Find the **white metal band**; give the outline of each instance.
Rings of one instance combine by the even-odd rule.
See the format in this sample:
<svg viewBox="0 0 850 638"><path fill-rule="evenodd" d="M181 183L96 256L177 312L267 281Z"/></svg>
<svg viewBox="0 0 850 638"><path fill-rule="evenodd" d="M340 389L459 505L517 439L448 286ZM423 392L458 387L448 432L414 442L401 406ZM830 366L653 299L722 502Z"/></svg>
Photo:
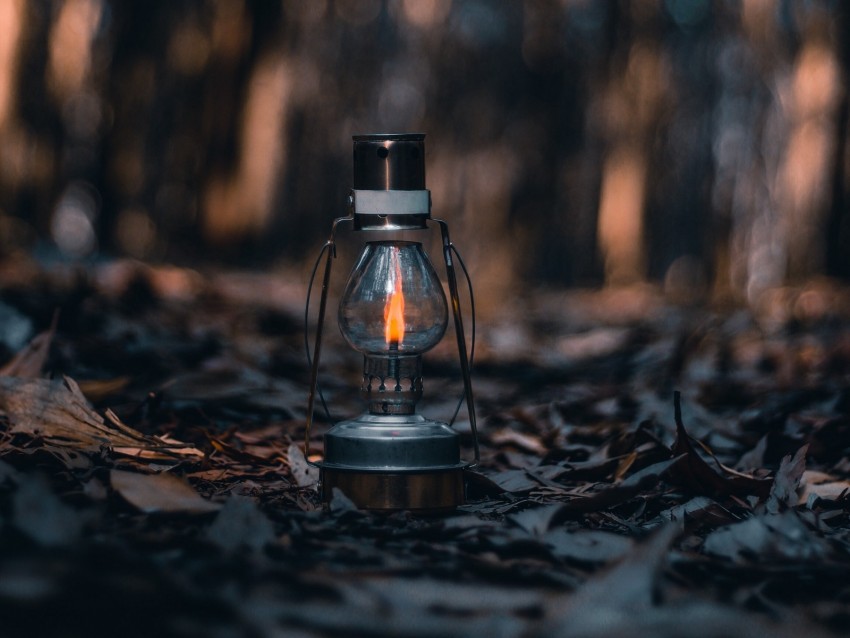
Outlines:
<svg viewBox="0 0 850 638"><path fill-rule="evenodd" d="M430 191L426 190L409 191L403 190L353 190L353 204L355 214L382 215L430 215Z"/></svg>

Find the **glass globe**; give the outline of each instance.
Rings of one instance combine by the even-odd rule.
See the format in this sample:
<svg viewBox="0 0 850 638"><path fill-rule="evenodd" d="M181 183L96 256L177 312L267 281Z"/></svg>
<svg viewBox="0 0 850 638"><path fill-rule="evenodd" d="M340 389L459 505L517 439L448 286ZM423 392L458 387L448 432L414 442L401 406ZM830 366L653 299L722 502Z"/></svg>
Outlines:
<svg viewBox="0 0 850 638"><path fill-rule="evenodd" d="M420 354L434 347L444 335L447 324L447 304L443 290L435 271L420 243L401 241L381 241L367 243L351 273L340 303L338 316L340 329L345 340L355 349L365 354L378 355L393 353L406 354Z"/></svg>

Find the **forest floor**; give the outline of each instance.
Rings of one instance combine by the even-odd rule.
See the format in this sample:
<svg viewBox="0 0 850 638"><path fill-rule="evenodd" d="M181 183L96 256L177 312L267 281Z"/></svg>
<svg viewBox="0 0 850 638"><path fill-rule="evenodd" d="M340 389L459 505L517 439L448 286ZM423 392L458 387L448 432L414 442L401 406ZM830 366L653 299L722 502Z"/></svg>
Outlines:
<svg viewBox="0 0 850 638"><path fill-rule="evenodd" d="M308 375L302 332L304 285L281 275L197 272L115 261L77 270L16 259L0 265L0 629L6 636L490 636L830 636L850 628L850 293L825 281L770 292L753 308L676 305L649 288L594 292L529 292L478 323L474 376L482 455L481 466L468 474L468 504L446 514L360 512L340 493L324 508L315 491L315 474L302 455ZM337 339L330 338L320 377L334 420L359 412L360 360ZM449 335L426 359L424 414L450 419L462 388ZM328 422L319 415L309 454L318 455ZM467 457L471 454L469 423L461 416L457 423Z"/></svg>

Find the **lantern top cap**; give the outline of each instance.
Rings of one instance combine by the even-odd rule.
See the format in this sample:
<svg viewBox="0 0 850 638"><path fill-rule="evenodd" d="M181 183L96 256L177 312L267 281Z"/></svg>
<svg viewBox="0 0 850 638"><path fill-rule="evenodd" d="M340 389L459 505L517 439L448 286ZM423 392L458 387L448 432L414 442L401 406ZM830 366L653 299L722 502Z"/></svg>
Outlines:
<svg viewBox="0 0 850 638"><path fill-rule="evenodd" d="M425 156L424 133L382 134L353 135L353 189L358 190L384 190L419 191L425 190Z"/></svg>
<svg viewBox="0 0 850 638"><path fill-rule="evenodd" d="M419 142L424 141L425 133L376 133L374 134L364 134L351 136L354 142L375 142L388 141L393 142L404 141Z"/></svg>

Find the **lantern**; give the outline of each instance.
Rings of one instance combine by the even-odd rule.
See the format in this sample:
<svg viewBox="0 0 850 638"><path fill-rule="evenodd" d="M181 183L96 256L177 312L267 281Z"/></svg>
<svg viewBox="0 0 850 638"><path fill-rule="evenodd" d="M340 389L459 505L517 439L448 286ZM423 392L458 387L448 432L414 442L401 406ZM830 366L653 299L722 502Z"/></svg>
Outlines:
<svg viewBox="0 0 850 638"><path fill-rule="evenodd" d="M354 136L354 184L349 199L350 215L334 220L330 237L316 263L309 289L325 254L323 281L315 338L310 359L311 372L305 448L307 454L317 395L322 398L318 381L324 319L326 314L331 268L336 254L335 233L342 224L351 224L354 231L375 231L386 239L367 242L351 272L339 304L338 319L340 330L348 345L363 354L364 370L361 392L368 408L363 414L336 424L324 435L324 456L319 465L321 498L327 503L337 487L359 507L370 509L448 509L464 503L464 469L477 465L479 454L470 367L457 284L456 261L467 274L444 221L432 219L430 193L425 187L424 134L382 134ZM429 419L416 412L416 405L422 394L422 356L443 338L451 307L466 403L473 439L474 461L461 461L459 435L446 423ZM399 239L399 231L427 231L431 222L439 226L450 305L436 271L420 243ZM309 293L305 320L309 313Z"/></svg>

